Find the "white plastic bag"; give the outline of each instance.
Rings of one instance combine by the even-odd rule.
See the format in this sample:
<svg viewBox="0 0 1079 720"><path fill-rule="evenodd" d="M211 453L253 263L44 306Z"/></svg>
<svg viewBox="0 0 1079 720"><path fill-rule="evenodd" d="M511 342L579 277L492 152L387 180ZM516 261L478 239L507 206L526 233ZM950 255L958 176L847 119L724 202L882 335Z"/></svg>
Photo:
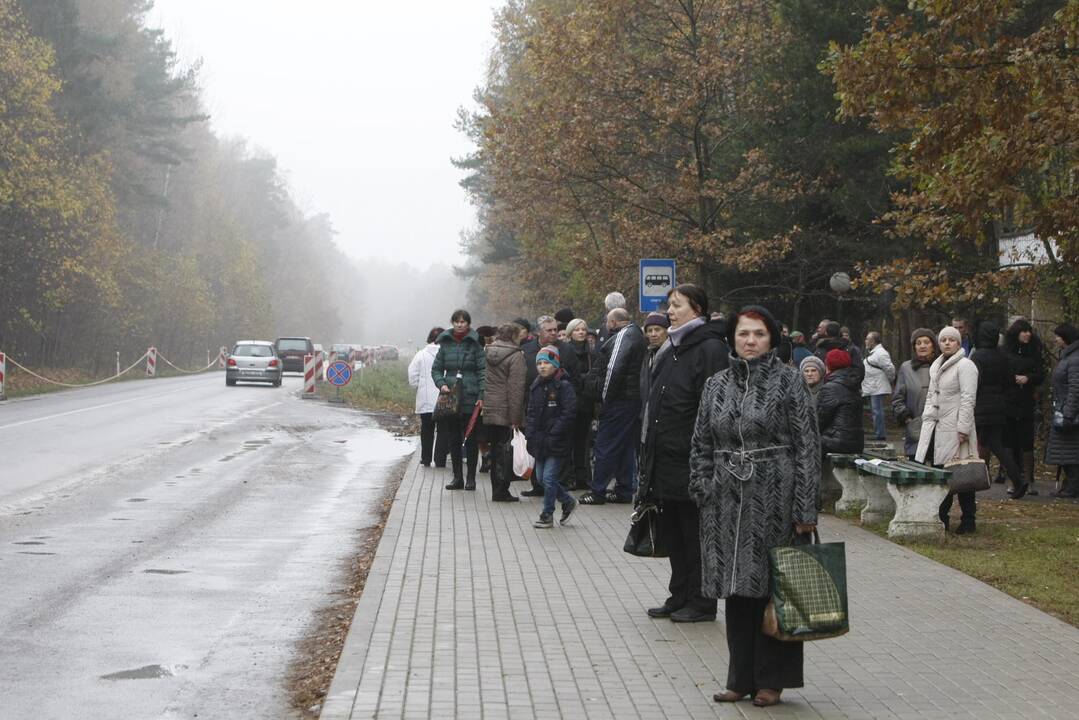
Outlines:
<svg viewBox="0 0 1079 720"><path fill-rule="evenodd" d="M523 479L529 479L532 473L535 463L534 458L527 452L527 442L523 433L515 428L511 442L511 446L513 451L513 471L515 475Z"/></svg>

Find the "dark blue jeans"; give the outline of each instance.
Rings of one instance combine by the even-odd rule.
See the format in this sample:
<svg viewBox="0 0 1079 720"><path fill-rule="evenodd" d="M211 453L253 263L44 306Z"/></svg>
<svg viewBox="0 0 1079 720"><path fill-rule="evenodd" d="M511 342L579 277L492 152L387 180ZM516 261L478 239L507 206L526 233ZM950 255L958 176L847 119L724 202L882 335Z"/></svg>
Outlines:
<svg viewBox="0 0 1079 720"><path fill-rule="evenodd" d="M886 440L886 435L885 400L891 397L883 394L870 395L870 402L873 420L875 437L878 440Z"/></svg>
<svg viewBox="0 0 1079 720"><path fill-rule="evenodd" d="M534 473L544 490L542 514L553 515L556 500L564 504L574 502L574 498L568 492L561 482L562 469L565 459L560 457L548 457L536 460Z"/></svg>
<svg viewBox="0 0 1079 720"><path fill-rule="evenodd" d="M599 422L594 441L594 462L592 484L592 493L601 497L605 496L611 477L615 479L615 491L621 499L631 500L637 488L637 446L639 438L639 426L640 402L635 400L617 400L604 403L600 412Z"/></svg>

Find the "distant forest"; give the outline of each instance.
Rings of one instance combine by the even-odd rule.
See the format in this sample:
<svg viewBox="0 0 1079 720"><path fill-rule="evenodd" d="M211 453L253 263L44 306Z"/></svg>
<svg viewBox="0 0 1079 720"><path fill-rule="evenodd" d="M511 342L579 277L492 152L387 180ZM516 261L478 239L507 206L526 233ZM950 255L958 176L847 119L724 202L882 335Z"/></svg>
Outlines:
<svg viewBox="0 0 1079 720"><path fill-rule="evenodd" d="M102 370L114 364L116 350L131 358L155 343L171 360L191 366L205 362L205 352L244 337L272 339L276 334L304 334L326 343L360 334L360 304L350 300L361 280L352 263L337 249L329 217L305 215L291 195L273 157L250 150L242 140L220 138L212 132L200 98L196 68L182 68L162 31L146 26L152 3L145 0L0 0L0 348L25 364Z"/></svg>

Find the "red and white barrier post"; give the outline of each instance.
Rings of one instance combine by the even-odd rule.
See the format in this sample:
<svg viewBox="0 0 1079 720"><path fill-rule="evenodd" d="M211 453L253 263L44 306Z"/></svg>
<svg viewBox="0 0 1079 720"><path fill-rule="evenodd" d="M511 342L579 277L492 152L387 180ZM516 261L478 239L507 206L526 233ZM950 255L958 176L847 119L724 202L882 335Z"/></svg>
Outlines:
<svg viewBox="0 0 1079 720"><path fill-rule="evenodd" d="M147 356L146 375L148 378L152 378L156 377L157 351L155 347L150 347L147 352Z"/></svg>
<svg viewBox="0 0 1079 720"><path fill-rule="evenodd" d="M314 399L316 396L315 365L315 359L313 355L308 354L304 356L304 384L301 396L305 399Z"/></svg>
<svg viewBox="0 0 1079 720"><path fill-rule="evenodd" d="M0 401L6 400L5 388L6 372L6 355L2 352L0 352Z"/></svg>
<svg viewBox="0 0 1079 720"><path fill-rule="evenodd" d="M222 346L220 349L217 364L218 369L225 369L228 352L226 347Z"/></svg>
<svg viewBox="0 0 1079 720"><path fill-rule="evenodd" d="M322 352L317 352L315 355L315 376L316 382L320 382L324 381L324 371L323 356Z"/></svg>

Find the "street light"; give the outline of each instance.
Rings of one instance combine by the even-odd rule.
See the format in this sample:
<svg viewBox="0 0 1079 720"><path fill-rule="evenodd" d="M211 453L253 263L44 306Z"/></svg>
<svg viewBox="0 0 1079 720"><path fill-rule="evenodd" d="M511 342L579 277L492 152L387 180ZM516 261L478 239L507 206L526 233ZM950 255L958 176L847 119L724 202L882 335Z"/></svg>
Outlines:
<svg viewBox="0 0 1079 720"><path fill-rule="evenodd" d="M843 294L849 292L852 288L850 276L845 272L840 271L833 274L829 280L829 287L837 296L837 302L836 321L841 323L842 314L841 309L842 298Z"/></svg>

